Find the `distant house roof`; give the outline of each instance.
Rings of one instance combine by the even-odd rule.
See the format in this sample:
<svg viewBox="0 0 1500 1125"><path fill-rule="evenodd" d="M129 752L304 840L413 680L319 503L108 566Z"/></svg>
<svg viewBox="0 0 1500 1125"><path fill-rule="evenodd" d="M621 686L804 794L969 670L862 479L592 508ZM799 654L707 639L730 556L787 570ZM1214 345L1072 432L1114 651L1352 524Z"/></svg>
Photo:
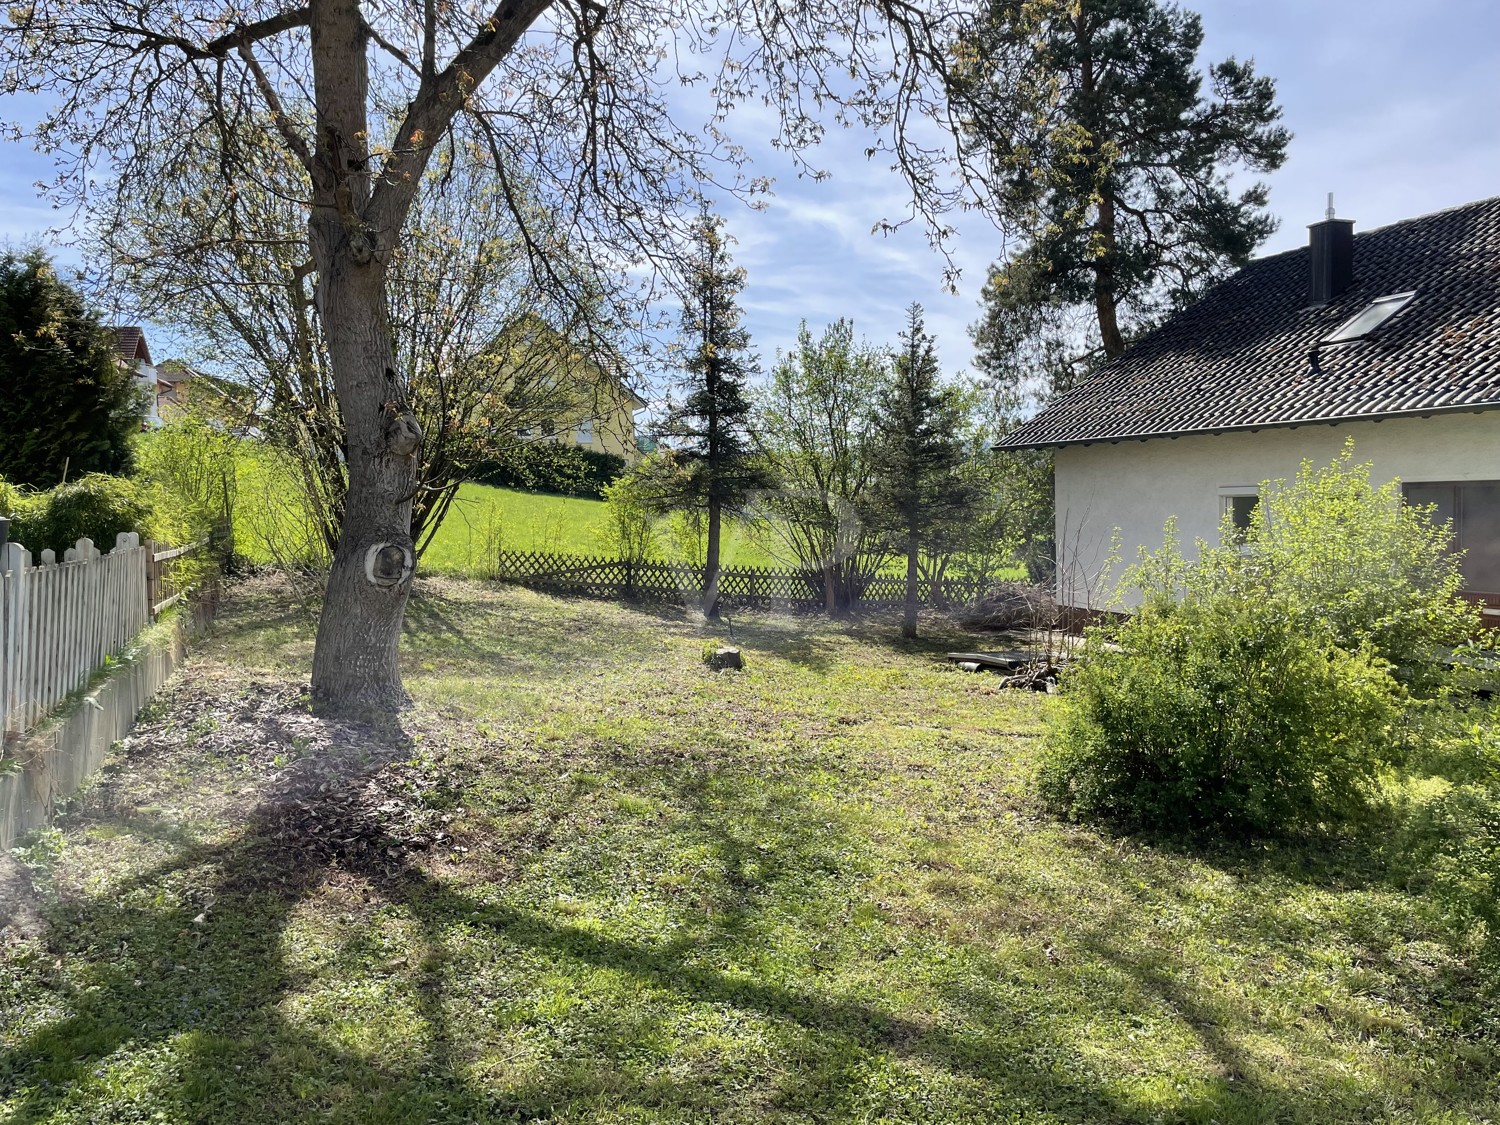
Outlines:
<svg viewBox="0 0 1500 1125"><path fill-rule="evenodd" d="M1353 235L1353 284L1322 306L1309 305L1310 250L1306 247L1253 261L1000 441L1000 448L1033 448L1469 410L1500 408L1500 201L1497 197ZM1412 298L1369 333L1344 343L1327 339L1363 313L1360 325L1379 320L1378 300L1408 294Z"/></svg>
<svg viewBox="0 0 1500 1125"><path fill-rule="evenodd" d="M116 340L115 346L117 355L129 361L141 361L152 367L152 361L142 328L135 326L126 326L113 328Z"/></svg>

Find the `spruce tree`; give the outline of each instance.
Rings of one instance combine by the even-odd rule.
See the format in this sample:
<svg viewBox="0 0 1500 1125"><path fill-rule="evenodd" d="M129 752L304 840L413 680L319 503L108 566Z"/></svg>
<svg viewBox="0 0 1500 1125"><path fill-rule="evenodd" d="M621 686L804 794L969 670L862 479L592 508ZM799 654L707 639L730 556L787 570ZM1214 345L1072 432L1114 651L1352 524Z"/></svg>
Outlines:
<svg viewBox="0 0 1500 1125"><path fill-rule="evenodd" d="M906 557L906 585L902 637L916 638L920 553L957 531L981 499L964 467L967 453L962 437L966 408L961 388L941 385L933 338L925 332L922 306L914 302L908 309L907 326L888 381L879 396L875 426L873 483L867 501L868 517Z"/></svg>
<svg viewBox="0 0 1500 1125"><path fill-rule="evenodd" d="M80 294L61 280L42 250L0 254L0 400L6 405L0 417L0 479L43 489L90 472L121 473L131 465L130 435L140 431L145 407L144 397L129 371L116 361L112 334L87 310Z"/></svg>
<svg viewBox="0 0 1500 1125"><path fill-rule="evenodd" d="M689 265L681 326L686 352L683 398L672 404L660 429L675 471L654 476L654 503L660 510L700 510L706 513L705 579L702 607L706 616L717 617L723 516L739 511L751 492L765 483L765 475L753 454L748 425L750 406L745 384L757 367L736 301L745 281L744 271L732 265L720 219L704 209L696 225L696 253Z"/></svg>
<svg viewBox="0 0 1500 1125"><path fill-rule="evenodd" d="M988 161L990 199L1002 226L1020 236L1019 251L993 267L984 297L984 317L974 330L982 369L1004 368L1024 342L1068 337L1067 313L1086 310L1088 335L1107 359L1122 353L1128 332L1189 299L1244 260L1274 228L1263 183L1232 191L1226 174L1237 167L1256 174L1273 171L1284 161L1289 133L1279 125L1274 83L1232 57L1200 71L1196 62L1204 31L1198 15L1155 0L990 0L987 16L963 53L956 90L972 143ZM1051 380L1069 379L1068 367L1052 365Z"/></svg>

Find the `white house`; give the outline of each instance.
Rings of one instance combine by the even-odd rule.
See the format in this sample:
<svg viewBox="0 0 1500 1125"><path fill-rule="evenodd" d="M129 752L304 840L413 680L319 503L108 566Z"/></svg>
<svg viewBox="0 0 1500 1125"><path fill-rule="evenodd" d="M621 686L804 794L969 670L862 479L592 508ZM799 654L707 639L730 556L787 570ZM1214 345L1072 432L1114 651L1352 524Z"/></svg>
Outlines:
<svg viewBox="0 0 1500 1125"><path fill-rule="evenodd" d="M1405 495L1453 519L1468 593L1489 605L1500 606L1500 197L1357 234L1350 220L1331 218L1310 227L1310 246L1252 262L1005 438L1000 447L1054 449L1059 599L1081 608L1099 608L1104 596L1098 576L1116 538L1124 561L1161 544L1164 521L1175 515L1183 543L1216 539L1223 514L1247 521L1261 481L1293 477L1304 458L1328 464L1351 437L1359 461L1371 461L1378 481L1400 478Z"/></svg>

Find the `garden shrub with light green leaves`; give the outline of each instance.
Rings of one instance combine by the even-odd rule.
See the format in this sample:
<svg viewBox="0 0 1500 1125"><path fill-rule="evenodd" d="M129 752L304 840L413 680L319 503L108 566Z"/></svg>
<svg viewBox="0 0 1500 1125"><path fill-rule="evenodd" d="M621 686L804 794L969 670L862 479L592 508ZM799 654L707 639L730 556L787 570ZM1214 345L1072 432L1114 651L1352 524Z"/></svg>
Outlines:
<svg viewBox="0 0 1500 1125"><path fill-rule="evenodd" d="M1316 469L1306 461L1295 480L1263 483L1261 502L1253 513L1240 565L1256 575L1264 592L1284 600L1306 630L1327 634L1339 647L1352 651L1367 643L1423 694L1441 687L1446 653L1474 636L1479 624L1478 609L1457 599L1463 582L1452 546L1452 528L1434 521L1430 510L1403 504L1398 480L1374 486L1369 463L1356 462L1351 440L1332 464Z"/></svg>
<svg viewBox="0 0 1500 1125"><path fill-rule="evenodd" d="M75 481L46 490L22 494L14 513L8 538L24 545L37 557L45 549L55 550L59 557L80 539L89 538L102 553L113 549L118 534L131 530L149 534L154 512L147 491L133 480L101 474L88 474Z"/></svg>
<svg viewBox="0 0 1500 1125"><path fill-rule="evenodd" d="M1398 761L1405 747L1411 701L1442 694L1445 648L1474 633L1475 611L1454 598L1460 582L1445 531L1431 527L1427 513L1402 506L1395 485L1376 488L1348 447L1333 464L1319 469L1305 462L1295 481L1263 484L1262 501L1241 544L1227 525L1221 544L1199 542L1196 562L1181 556L1171 524L1162 551L1141 557L1121 586L1138 594L1139 608L1121 623L1094 630L1081 658L1061 679L1062 698L1050 716L1039 782L1043 797L1068 816L1106 819L1126 828L1265 834L1301 830L1353 819L1367 809L1386 767Z"/></svg>

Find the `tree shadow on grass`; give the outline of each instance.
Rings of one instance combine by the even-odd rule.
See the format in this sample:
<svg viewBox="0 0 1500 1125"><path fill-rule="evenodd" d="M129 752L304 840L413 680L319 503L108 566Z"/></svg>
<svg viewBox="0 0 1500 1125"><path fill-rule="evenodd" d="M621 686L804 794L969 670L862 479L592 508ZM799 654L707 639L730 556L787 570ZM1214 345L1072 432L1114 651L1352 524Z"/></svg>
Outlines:
<svg viewBox="0 0 1500 1125"><path fill-rule="evenodd" d="M663 795L678 815L658 830L672 847L709 857L665 925L638 939L505 901L483 887L457 888L422 857L444 830L412 790L424 783L402 731L337 724L330 749L291 764L228 844L184 848L126 883L54 910L49 956L86 960L83 972L53 975L59 1014L31 1015L0 1055L0 1097L16 1123L68 1116L122 1119L145 1103L177 1120L276 1121L317 1118L364 1122L518 1120L561 1115L584 1121L603 1113L703 1119L741 1112L782 1119L943 1118L943 1102L898 1104L871 1082L881 1067L902 1067L910 1078L964 1084L999 1119L1011 1116L1132 1123L1157 1115L1091 1074L1068 1031L1035 1002L1022 1007L972 989L948 991L945 1014L912 1014L878 992L830 984L814 958L775 975L723 967L752 957L790 911L807 910L794 932L809 939L819 922L816 897L865 885L835 813L806 799L809 781L788 764L765 785L700 762L617 760L612 776L630 792ZM456 1005L479 1005L488 1032L509 1017L486 996L474 959L524 958L548 975L575 982L605 974L642 1003L595 1004L578 1014L557 1049L536 1068L491 1081L476 1064L473 1023L455 1022ZM645 1047L683 1009L737 1013L775 1029L781 1038L770 1071L742 1079L759 1091L752 1100L709 1075L663 1070ZM399 969L382 966L369 954L369 919L343 930L347 947L294 953L302 911L332 889L399 914L409 937ZM302 1007L331 961L354 976L331 982L359 993L388 989L388 1009L370 1018L410 1022L399 1054L360 1041L348 1011L325 1033ZM1207 1028L1203 1045L1226 1075L1217 1107L1263 1118L1308 1117L1317 1096L1258 1086L1234 1039ZM1142 992L1164 996L1195 1028L1204 1022L1192 990L1180 991L1163 964L1130 956L1107 929L1098 936L1098 954L1138 978ZM297 737L304 719L280 715L281 737ZM137 813L130 831L153 835ZM556 783L541 764L537 784Z"/></svg>
<svg viewBox="0 0 1500 1125"><path fill-rule="evenodd" d="M663 1075L621 1075L613 1070L661 1016L655 1009L598 1011L584 1025L582 1054L518 1081L493 1086L473 1077L462 1032L451 1028L448 1008L462 988L447 967L446 937L457 927L490 935L496 949L523 948L564 972L606 970L680 1004L744 1011L784 1029L798 1042L798 1061L773 1097L793 1117L803 1101L833 1107L862 1090L868 1058L893 1054L1003 1085L1025 1102L1107 1106L1089 1084L995 1054L946 1028L916 1024L874 1004L705 967L704 947L753 944L756 921L781 889L769 870L768 853L784 871L828 864L828 824L799 810L789 787L754 807L732 808L732 786L710 789L686 772L677 780L690 834L707 845L722 869L696 931L657 945L622 939L453 888L417 860L435 832L431 822L396 808L391 786L375 782L400 771L413 746L399 731L345 730L344 751L305 758L287 769L233 841L217 846L189 847L94 898L61 903L52 914L49 956L87 961L83 972L50 972L61 1014L29 1017L0 1055L0 1094L12 1122L36 1122L63 1116L122 1119L146 1104L174 1120L279 1121L317 1117L361 1122L502 1119L587 1110L600 1097L614 1109L723 1111L700 1081ZM420 933L408 952L402 992L411 998L420 1040L396 1060L329 1037L300 1022L286 1005L308 982L283 947L300 909L332 882L350 881L412 920Z"/></svg>

